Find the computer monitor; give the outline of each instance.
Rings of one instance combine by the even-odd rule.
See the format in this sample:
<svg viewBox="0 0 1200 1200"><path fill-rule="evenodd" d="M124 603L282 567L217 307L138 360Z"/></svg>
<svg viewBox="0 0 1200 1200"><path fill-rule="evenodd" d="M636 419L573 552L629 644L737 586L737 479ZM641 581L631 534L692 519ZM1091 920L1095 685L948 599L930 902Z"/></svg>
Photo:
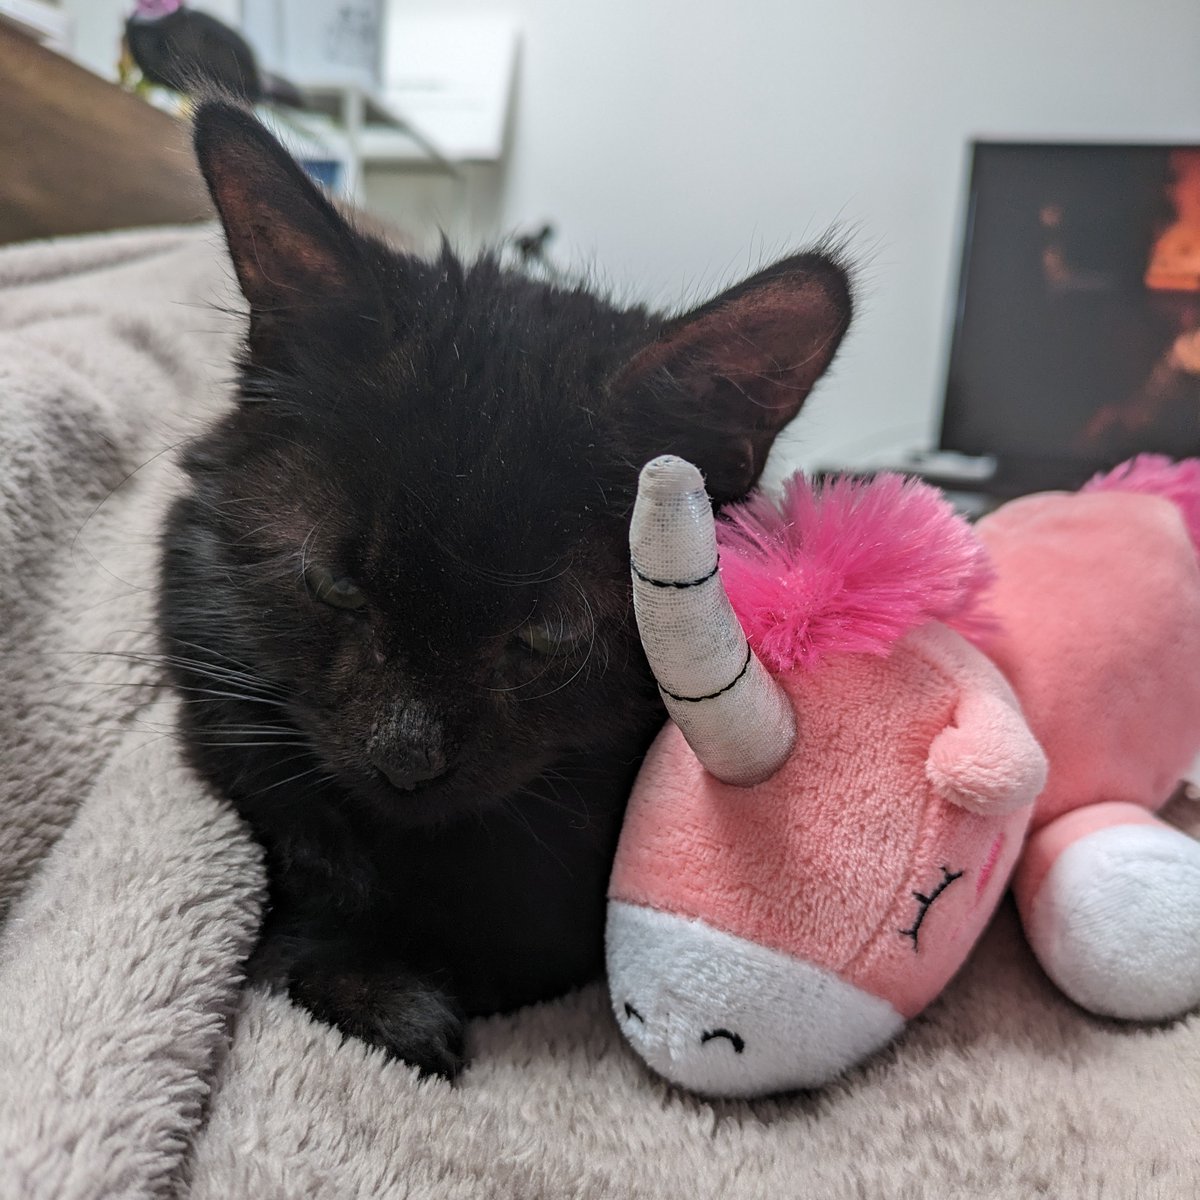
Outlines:
<svg viewBox="0 0 1200 1200"><path fill-rule="evenodd" d="M1033 486L1072 486L1092 471L1147 449L1181 457L1200 453L1200 145L1004 143L974 142L963 251L939 448L997 458L999 475L1024 477Z"/></svg>

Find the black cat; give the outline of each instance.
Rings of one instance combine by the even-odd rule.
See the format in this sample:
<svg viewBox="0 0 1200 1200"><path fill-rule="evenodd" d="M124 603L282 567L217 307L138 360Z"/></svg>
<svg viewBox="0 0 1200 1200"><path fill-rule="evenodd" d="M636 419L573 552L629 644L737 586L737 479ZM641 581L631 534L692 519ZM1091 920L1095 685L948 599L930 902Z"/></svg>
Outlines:
<svg viewBox="0 0 1200 1200"><path fill-rule="evenodd" d="M665 719L632 623L626 536L639 465L665 451L698 462L718 503L744 495L756 482L771 444L830 362L851 315L846 275L830 256L812 252L783 260L675 320L508 274L489 257L465 266L447 250L428 263L355 233L255 119L229 103L209 102L196 115L195 144L251 314L236 409L185 452L190 491L173 508L162 548L162 645L186 714L183 731L193 765L235 803L266 850L271 901L254 967L314 1014L424 1070L453 1077L463 1063L462 1018L548 998L600 973L606 879L627 791L645 746Z"/></svg>

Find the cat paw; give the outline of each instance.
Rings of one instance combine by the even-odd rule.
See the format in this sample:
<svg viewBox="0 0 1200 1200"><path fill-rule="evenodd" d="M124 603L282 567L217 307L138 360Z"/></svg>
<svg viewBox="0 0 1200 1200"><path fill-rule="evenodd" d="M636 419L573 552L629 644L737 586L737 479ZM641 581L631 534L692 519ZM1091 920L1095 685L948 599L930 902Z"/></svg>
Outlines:
<svg viewBox="0 0 1200 1200"><path fill-rule="evenodd" d="M345 1034L382 1049L388 1056L414 1066L422 1077L436 1076L453 1082L467 1064L464 1019L454 1000L439 989L406 974L344 970L307 973L300 964L292 972L288 988L291 998L319 1019L335 1026Z"/></svg>

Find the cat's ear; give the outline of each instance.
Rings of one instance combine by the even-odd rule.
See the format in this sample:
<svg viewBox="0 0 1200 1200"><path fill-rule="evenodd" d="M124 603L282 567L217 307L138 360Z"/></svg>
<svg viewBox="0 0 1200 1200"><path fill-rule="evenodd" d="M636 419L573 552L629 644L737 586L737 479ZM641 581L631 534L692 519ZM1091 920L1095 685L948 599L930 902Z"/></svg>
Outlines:
<svg viewBox="0 0 1200 1200"><path fill-rule="evenodd" d="M834 259L818 252L786 257L691 312L667 323L653 342L636 354L615 380L623 422L643 460L665 453L675 453L701 467L710 494L719 504L741 497L755 485L777 434L797 414L815 383L828 367L849 324L852 305L847 273Z"/></svg>
<svg viewBox="0 0 1200 1200"><path fill-rule="evenodd" d="M286 150L250 113L230 102L215 100L202 103L194 118L194 142L199 164L221 219L240 287L251 308L250 343L254 355L271 355L314 335L352 333L377 337L384 315L381 292L365 258L361 241Z"/></svg>

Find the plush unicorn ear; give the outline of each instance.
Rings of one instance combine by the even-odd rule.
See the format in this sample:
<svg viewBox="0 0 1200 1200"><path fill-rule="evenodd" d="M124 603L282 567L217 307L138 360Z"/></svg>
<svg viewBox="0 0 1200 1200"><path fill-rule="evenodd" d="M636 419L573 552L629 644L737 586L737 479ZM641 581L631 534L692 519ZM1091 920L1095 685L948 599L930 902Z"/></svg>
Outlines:
<svg viewBox="0 0 1200 1200"><path fill-rule="evenodd" d="M1033 803L1045 785L1048 761L1019 710L999 695L975 688L961 695L953 721L933 739L925 771L936 792L950 802L983 815L1003 814Z"/></svg>

